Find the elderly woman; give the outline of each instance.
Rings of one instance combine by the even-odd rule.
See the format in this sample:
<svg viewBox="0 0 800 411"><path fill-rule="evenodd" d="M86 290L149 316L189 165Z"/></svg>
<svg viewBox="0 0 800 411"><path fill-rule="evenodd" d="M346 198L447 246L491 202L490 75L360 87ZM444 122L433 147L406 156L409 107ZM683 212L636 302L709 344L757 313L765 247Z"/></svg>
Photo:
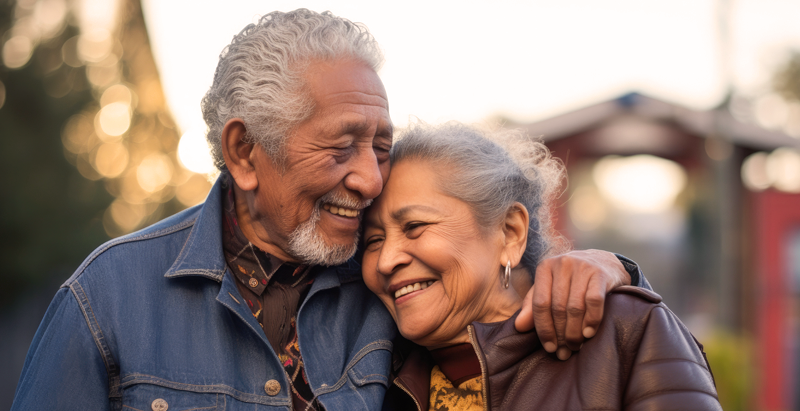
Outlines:
<svg viewBox="0 0 800 411"><path fill-rule="evenodd" d="M392 149L392 172L383 192L365 217L363 276L368 287L382 300L395 320L402 335L416 344L395 360L395 377L385 399L385 410L453 410L668 409L720 410L713 379L702 350L679 319L650 291L633 287L620 287L606 299L605 316L595 336L567 361L560 361L543 349L534 333L517 333L513 322L522 305L521 295L533 284L531 275L542 258L558 250L561 244L551 227L550 206L563 177L563 168L544 146L516 132L490 133L452 122L436 127L420 124L410 127Z"/></svg>

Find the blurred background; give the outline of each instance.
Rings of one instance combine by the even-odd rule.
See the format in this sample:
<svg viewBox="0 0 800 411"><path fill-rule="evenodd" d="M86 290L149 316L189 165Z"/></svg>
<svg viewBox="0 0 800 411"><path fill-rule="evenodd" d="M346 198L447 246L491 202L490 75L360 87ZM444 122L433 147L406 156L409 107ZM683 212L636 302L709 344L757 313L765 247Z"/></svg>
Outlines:
<svg viewBox="0 0 800 411"><path fill-rule="evenodd" d="M800 103L800 2L793 0L616 0L405 2L394 4L360 1L336 1L0 0L0 191L4 196L0 214L0 254L7 267L0 274L0 409L9 408L30 341L55 290L94 248L108 239L136 230L203 200L214 178L200 114L200 99L209 87L220 51L245 26L267 12L305 7L318 11L328 10L368 26L385 50L387 61L380 74L389 93L393 122L403 127L413 115L431 123L454 119L524 128L533 136L540 136L566 164L570 178L556 209L558 228L578 248L599 248L621 253L638 262L655 288L706 347L725 410L800 410Z"/></svg>

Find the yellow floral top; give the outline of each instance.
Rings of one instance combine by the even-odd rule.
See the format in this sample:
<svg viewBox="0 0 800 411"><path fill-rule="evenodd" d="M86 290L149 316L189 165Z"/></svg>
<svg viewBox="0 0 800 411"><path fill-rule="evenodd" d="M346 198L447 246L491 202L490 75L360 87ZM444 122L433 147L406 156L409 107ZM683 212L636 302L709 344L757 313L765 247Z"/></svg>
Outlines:
<svg viewBox="0 0 800 411"><path fill-rule="evenodd" d="M483 411L482 385L480 376L469 379L456 386L450 381L440 369L438 365L432 368L431 377L429 411Z"/></svg>

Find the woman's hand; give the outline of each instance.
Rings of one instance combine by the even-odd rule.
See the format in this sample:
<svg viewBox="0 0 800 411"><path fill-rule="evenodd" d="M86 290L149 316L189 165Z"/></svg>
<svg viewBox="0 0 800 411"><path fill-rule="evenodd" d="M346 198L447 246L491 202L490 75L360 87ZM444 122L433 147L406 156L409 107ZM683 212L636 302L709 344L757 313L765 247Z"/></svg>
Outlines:
<svg viewBox="0 0 800 411"><path fill-rule="evenodd" d="M562 360L568 359L573 351L579 350L585 338L591 338L596 332L598 326L602 319L606 294L614 288L631 283L631 278L615 254L600 250L577 250L543 260L536 269L534 285L527 293L521 311L516 320L515 325L518 331L525 332L535 328L545 350L552 353L557 351L557 357Z"/></svg>

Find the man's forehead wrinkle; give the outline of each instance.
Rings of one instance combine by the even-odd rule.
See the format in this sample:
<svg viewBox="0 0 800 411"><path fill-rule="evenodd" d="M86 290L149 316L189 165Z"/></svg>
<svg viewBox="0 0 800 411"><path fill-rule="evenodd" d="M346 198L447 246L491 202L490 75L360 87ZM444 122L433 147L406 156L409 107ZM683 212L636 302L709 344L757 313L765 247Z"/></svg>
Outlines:
<svg viewBox="0 0 800 411"><path fill-rule="evenodd" d="M352 94L361 96L365 96L368 98L377 98L388 103L388 99L381 90L377 90L374 92L366 92L360 91L350 90L348 91L344 91L331 93L327 93L326 97L339 97L339 96Z"/></svg>
<svg viewBox="0 0 800 411"><path fill-rule="evenodd" d="M335 120L327 124L324 131L334 134L361 133L371 130L373 127L377 127L376 132L380 134L386 131L392 132L391 120L387 118L381 118L376 124L372 122L369 115L358 111L342 110L336 115Z"/></svg>
<svg viewBox="0 0 800 411"><path fill-rule="evenodd" d="M332 106L339 106L346 105L370 107L379 108L388 111L388 99L384 96L353 91L331 94L327 94L323 96L319 96L315 99L317 103L326 103Z"/></svg>

